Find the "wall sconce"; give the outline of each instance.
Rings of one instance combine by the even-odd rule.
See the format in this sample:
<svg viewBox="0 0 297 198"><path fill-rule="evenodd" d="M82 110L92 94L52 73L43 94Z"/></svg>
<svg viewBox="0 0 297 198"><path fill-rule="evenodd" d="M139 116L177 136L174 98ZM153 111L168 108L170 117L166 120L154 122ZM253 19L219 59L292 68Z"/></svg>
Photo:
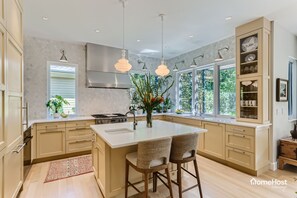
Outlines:
<svg viewBox="0 0 297 198"><path fill-rule="evenodd" d="M222 55L221 52L223 50L229 51L227 50L229 50L229 46L222 48L218 50L218 53L216 58L215 59L216 62L224 60Z"/></svg>
<svg viewBox="0 0 297 198"><path fill-rule="evenodd" d="M204 58L204 54L201 54L201 55L194 57L192 62L190 66L191 68L196 67L198 66L195 60L196 59L200 58Z"/></svg>
<svg viewBox="0 0 297 198"><path fill-rule="evenodd" d="M143 64L142 70L146 70L145 71L147 70L146 63L140 60L138 60L138 64Z"/></svg>
<svg viewBox="0 0 297 198"><path fill-rule="evenodd" d="M174 72L177 72L179 70L177 66L179 64L183 64L186 62L183 60L180 61L175 63L175 65L173 69Z"/></svg>
<svg viewBox="0 0 297 198"><path fill-rule="evenodd" d="M60 62L67 63L68 61L65 55L65 50L61 49L60 51L62 55L60 59Z"/></svg>

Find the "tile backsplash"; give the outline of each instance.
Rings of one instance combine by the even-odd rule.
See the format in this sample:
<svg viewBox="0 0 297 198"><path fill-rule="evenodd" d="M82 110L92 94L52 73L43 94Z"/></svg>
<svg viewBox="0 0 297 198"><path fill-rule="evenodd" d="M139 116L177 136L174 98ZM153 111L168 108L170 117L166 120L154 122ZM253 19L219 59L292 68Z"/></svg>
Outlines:
<svg viewBox="0 0 297 198"><path fill-rule="evenodd" d="M78 115L89 115L97 113L114 113L116 112L123 113L127 112L130 104L129 90L115 89L86 88L85 45L83 44L77 44L43 39L30 37L25 37L24 48L24 89L25 101L29 103L29 112L30 119L39 119L47 117L47 109L45 104L48 99L47 96L48 89L47 80L47 61L58 61L61 56L60 49L64 49L69 62L78 65L78 87L77 94L78 98L77 111ZM134 54L128 55L134 71L141 70L141 65L138 65L137 60L140 58ZM149 58L141 58L149 65L159 65L159 59Z"/></svg>

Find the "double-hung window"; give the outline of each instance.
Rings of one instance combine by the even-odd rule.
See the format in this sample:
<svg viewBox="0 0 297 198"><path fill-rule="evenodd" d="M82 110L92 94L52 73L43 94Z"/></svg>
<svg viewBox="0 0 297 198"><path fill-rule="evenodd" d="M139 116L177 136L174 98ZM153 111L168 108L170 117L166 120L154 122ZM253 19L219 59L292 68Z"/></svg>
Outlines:
<svg viewBox="0 0 297 198"><path fill-rule="evenodd" d="M50 62L48 64L48 99L52 99L53 98L57 95L61 96L65 99L71 104L69 105L64 105L63 108L63 112L67 114L74 114L76 113L77 105L77 100L76 96L77 90L77 66L75 65L66 64Z"/></svg>
<svg viewBox="0 0 297 198"><path fill-rule="evenodd" d="M199 67L191 70L183 71L177 73L177 103L178 101L177 108L184 110L184 112L191 112L195 111L199 113L216 116L226 116L235 117L236 111L236 71L235 66L232 62L232 64L212 64L205 66Z"/></svg>
<svg viewBox="0 0 297 198"><path fill-rule="evenodd" d="M296 60L292 58L292 59L289 60L288 67L288 78L289 82L288 87L288 116L290 120L297 119L297 99L296 101L297 95L297 68Z"/></svg>

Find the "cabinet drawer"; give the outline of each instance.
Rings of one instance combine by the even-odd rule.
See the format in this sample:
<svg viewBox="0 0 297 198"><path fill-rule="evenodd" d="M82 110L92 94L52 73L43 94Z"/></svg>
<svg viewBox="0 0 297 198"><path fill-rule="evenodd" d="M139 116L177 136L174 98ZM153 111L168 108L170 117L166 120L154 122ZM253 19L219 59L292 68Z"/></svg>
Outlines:
<svg viewBox="0 0 297 198"><path fill-rule="evenodd" d="M254 166L255 159L253 158L255 158L253 153L247 152L239 149L235 149L230 147L226 147L226 160L233 163L250 169L254 169L255 165Z"/></svg>
<svg viewBox="0 0 297 198"><path fill-rule="evenodd" d="M42 130L49 131L59 129L63 129L64 131L65 127L65 122L52 122L50 123L43 123L37 124L37 130Z"/></svg>
<svg viewBox="0 0 297 198"><path fill-rule="evenodd" d="M84 127L78 128L80 127L76 127L74 128L67 128L66 131L66 140L77 140L89 138L90 140L92 137L92 130L88 127Z"/></svg>
<svg viewBox="0 0 297 198"><path fill-rule="evenodd" d="M95 123L95 121L93 120L86 120L82 121L76 121L66 122L66 128L70 128L79 127L77 128L86 127L90 127L90 125L94 125Z"/></svg>
<svg viewBox="0 0 297 198"><path fill-rule="evenodd" d="M255 133L255 129L253 128L239 126L231 125L226 125L226 131L230 132L239 133L246 135L255 136L254 131Z"/></svg>
<svg viewBox="0 0 297 198"><path fill-rule="evenodd" d="M91 150L92 146L92 139L90 138L88 139L72 141L67 141L66 144L66 153L71 153L75 152L86 151Z"/></svg>
<svg viewBox="0 0 297 198"><path fill-rule="evenodd" d="M253 136L249 136L238 133L236 133L226 132L226 145L231 147L240 149L251 152L254 152L254 148L255 146L254 142L254 137Z"/></svg>

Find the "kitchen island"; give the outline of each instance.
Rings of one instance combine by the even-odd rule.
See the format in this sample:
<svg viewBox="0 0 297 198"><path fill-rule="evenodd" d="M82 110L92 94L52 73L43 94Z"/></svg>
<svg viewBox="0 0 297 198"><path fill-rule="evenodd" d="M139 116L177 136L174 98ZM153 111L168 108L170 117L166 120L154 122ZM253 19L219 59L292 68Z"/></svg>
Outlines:
<svg viewBox="0 0 297 198"><path fill-rule="evenodd" d="M125 177L125 154L137 151L137 146L138 142L176 136L185 134L196 133L203 133L207 131L206 129L180 124L157 120L154 120L152 128L146 128L146 121L139 121L135 131L133 128L133 123L131 122L99 125L92 125L91 127L94 132L94 140L92 149L93 165L96 180L104 197L123 197L124 193ZM134 182L142 180L142 175L131 169L130 176L130 180Z"/></svg>

